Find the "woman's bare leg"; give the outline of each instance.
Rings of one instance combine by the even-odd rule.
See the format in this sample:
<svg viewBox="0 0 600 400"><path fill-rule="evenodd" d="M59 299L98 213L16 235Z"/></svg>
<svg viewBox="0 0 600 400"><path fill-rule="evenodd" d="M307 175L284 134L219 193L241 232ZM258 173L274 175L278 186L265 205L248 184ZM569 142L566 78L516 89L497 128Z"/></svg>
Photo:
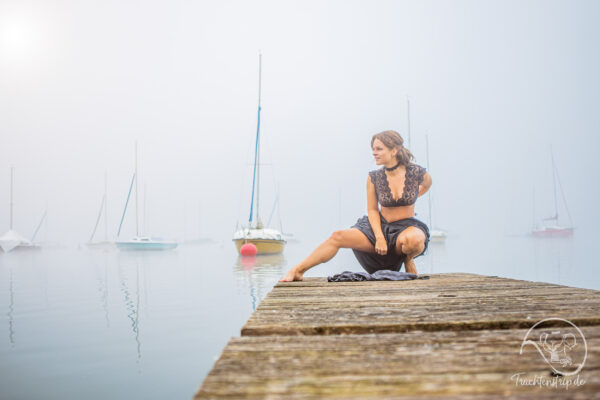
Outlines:
<svg viewBox="0 0 600 400"><path fill-rule="evenodd" d="M309 269L317 265L328 261L334 257L340 248L350 248L367 252L374 252L374 247L363 233L355 227L347 230L335 231L326 241L321 244L307 257L301 262L289 270L285 277L280 280L280 282L301 281L304 273Z"/></svg>
<svg viewBox="0 0 600 400"><path fill-rule="evenodd" d="M403 231L398 237L396 243L396 250L398 253L402 253L406 255L404 262L406 272L417 274L416 266L413 259L424 251L426 237L424 232L419 228L411 226Z"/></svg>

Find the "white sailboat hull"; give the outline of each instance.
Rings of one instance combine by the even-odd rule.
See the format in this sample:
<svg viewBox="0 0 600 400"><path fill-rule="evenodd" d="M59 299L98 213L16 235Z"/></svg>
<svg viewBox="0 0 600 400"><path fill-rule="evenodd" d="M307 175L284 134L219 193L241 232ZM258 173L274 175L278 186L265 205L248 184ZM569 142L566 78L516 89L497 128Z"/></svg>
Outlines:
<svg viewBox="0 0 600 400"><path fill-rule="evenodd" d="M534 237L569 237L573 235L574 228L570 227L554 226L546 226L541 228L535 229L531 232Z"/></svg>
<svg viewBox="0 0 600 400"><path fill-rule="evenodd" d="M178 244L177 242L164 241L151 239L152 238L133 238L132 240L126 241L119 241L115 242L115 244L119 250L128 250L141 251L152 250L156 251L165 250L171 250L176 248Z"/></svg>
<svg viewBox="0 0 600 400"><path fill-rule="evenodd" d="M3 235L0 239L0 246L4 252L9 252L17 247L22 246L32 246L31 242L13 230L9 230L8 232Z"/></svg>
<svg viewBox="0 0 600 400"><path fill-rule="evenodd" d="M257 254L275 254L283 252L286 242L283 238L283 236L278 230L266 228L260 229L248 228L246 229L241 229L234 234L233 241L239 253L242 246L247 243L251 243L255 245L257 249Z"/></svg>
<svg viewBox="0 0 600 400"><path fill-rule="evenodd" d="M4 252L8 253L9 252L19 245L20 243L19 241L1 240L0 241L0 246Z"/></svg>

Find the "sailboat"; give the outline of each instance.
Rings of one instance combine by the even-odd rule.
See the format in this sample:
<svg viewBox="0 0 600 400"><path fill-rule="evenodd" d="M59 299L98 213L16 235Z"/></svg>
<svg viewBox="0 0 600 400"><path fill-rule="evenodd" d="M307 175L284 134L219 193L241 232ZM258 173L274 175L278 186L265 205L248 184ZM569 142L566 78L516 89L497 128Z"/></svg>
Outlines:
<svg viewBox="0 0 600 400"><path fill-rule="evenodd" d="M532 235L536 237L569 237L573 235L573 230L574 230L571 217L569 212L556 165L554 159L553 153L551 148L552 171L554 203L554 215L543 219L541 224L534 224L532 231ZM569 221L569 226L561 226L559 223L558 207L557 192L557 181L561 192L562 197Z"/></svg>
<svg viewBox="0 0 600 400"><path fill-rule="evenodd" d="M13 229L13 192L14 172L14 168L12 165L11 168L10 193L10 220L9 231L0 237L0 246L4 252L8 252L18 247L34 247L30 240L27 239L18 233Z"/></svg>
<svg viewBox="0 0 600 400"><path fill-rule="evenodd" d="M0 246L4 252L9 252L14 249L18 248L31 247L35 247L30 241L19 234L15 230L10 229L10 230L0 237Z"/></svg>
<svg viewBox="0 0 600 400"><path fill-rule="evenodd" d="M111 246L115 243L108 240L108 229L107 206L107 174L105 170L104 188L104 192L95 226L89 240L86 244L87 246L100 247ZM97 231L98 226L102 217L104 217L104 240L94 241L94 237Z"/></svg>
<svg viewBox="0 0 600 400"><path fill-rule="evenodd" d="M131 183L122 217L117 235L119 237L133 186L135 182L135 191L136 227L136 236L127 241L116 241L115 244L121 250L169 250L177 247L177 242L171 241L166 241L159 239L140 235L139 223L138 198L138 156L137 143L136 141L135 152L135 171Z"/></svg>
<svg viewBox="0 0 600 400"><path fill-rule="evenodd" d="M446 232L438 228L434 228L432 214L432 192L430 191L428 195L428 212L429 210L428 217L429 215L428 225L430 229L430 241L435 242L445 242L446 238ZM430 170L429 163L429 152L428 137L426 134L426 146L427 166L427 170Z"/></svg>
<svg viewBox="0 0 600 400"><path fill-rule="evenodd" d="M281 253L286 243L282 233L278 230L270 228L266 228L261 221L259 213L260 185L260 124L261 102L261 79L262 55L259 54L259 81L258 104L258 117L256 138L254 160L250 214L247 226L235 232L232 239L239 253L242 246L247 243L251 243L257 247L257 254L264 254ZM255 200L256 198L256 215L254 215L254 210Z"/></svg>
<svg viewBox="0 0 600 400"><path fill-rule="evenodd" d="M33 248L40 248L41 246L38 242L34 241L47 216L47 207L41 218L39 223L30 240L31 244L29 246Z"/></svg>

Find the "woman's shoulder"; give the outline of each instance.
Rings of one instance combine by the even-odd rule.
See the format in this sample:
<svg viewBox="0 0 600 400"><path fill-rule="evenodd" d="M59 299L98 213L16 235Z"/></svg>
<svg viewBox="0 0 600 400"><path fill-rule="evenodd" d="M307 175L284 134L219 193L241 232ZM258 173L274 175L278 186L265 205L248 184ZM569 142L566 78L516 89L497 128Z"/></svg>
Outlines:
<svg viewBox="0 0 600 400"><path fill-rule="evenodd" d="M412 168L422 169L426 169L425 168L418 164L410 162L408 166Z"/></svg>
<svg viewBox="0 0 600 400"><path fill-rule="evenodd" d="M426 172L426 168L423 167L415 163L410 163L406 168L416 172L425 174L424 173Z"/></svg>
<svg viewBox="0 0 600 400"><path fill-rule="evenodd" d="M383 167L378 169L370 171L369 172L368 174L373 184L377 181L377 179L381 174L383 171Z"/></svg>
<svg viewBox="0 0 600 400"><path fill-rule="evenodd" d="M384 168L385 167L382 167L371 171L369 171L369 175L372 175L383 172Z"/></svg>
<svg viewBox="0 0 600 400"><path fill-rule="evenodd" d="M424 177L427 172L425 168L417 164L411 163L407 168L407 177L414 177L419 184L423 181Z"/></svg>

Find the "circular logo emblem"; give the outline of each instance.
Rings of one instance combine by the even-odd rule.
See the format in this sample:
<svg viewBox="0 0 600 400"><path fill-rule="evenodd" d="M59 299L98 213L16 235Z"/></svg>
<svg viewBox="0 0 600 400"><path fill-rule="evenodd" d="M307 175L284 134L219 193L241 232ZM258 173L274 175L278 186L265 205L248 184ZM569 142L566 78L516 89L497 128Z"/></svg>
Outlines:
<svg viewBox="0 0 600 400"><path fill-rule="evenodd" d="M538 322L531 327L526 334L523 340L519 354L523 355L523 350L526 345L531 345L536 348L543 359L551 368L556 375L569 376L579 373L583 367L587 358L587 343L583 334L579 328L574 324L567 320L559 318L547 318Z"/></svg>

